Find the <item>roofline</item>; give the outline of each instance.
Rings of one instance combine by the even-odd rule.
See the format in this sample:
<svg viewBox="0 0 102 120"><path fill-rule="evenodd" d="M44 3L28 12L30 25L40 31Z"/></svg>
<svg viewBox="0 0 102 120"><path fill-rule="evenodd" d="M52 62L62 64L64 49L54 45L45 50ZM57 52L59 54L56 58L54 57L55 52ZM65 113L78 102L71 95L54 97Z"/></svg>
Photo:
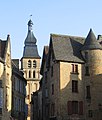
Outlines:
<svg viewBox="0 0 102 120"><path fill-rule="evenodd" d="M23 58L28 59L33 59L31 58L36 59L41 59L40 55L39 57L23 57L19 60L21 61Z"/></svg>
<svg viewBox="0 0 102 120"><path fill-rule="evenodd" d="M50 36L56 36L57 37L58 36L69 37L73 38L71 37L75 38L78 38L85 39L85 37L77 36L68 35L58 34L51 33Z"/></svg>
<svg viewBox="0 0 102 120"><path fill-rule="evenodd" d="M66 62L73 63L77 63L84 64L85 62L84 61L80 62L73 61L61 60L56 60L54 61L62 62Z"/></svg>

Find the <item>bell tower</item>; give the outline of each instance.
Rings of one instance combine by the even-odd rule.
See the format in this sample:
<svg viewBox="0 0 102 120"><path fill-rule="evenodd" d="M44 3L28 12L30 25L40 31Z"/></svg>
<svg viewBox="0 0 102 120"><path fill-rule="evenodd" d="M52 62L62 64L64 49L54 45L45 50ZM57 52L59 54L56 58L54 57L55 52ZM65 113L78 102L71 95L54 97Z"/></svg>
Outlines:
<svg viewBox="0 0 102 120"><path fill-rule="evenodd" d="M21 59L21 68L24 73L24 76L27 81L26 92L26 103L28 106L28 113L27 120L30 120L30 112L31 114L30 110L31 94L39 89L40 73L40 61L41 57L39 56L37 47L36 42L37 44L37 40L34 35L33 32L32 28L33 24L32 20L30 19L28 22L28 31L27 36L24 43L23 57Z"/></svg>

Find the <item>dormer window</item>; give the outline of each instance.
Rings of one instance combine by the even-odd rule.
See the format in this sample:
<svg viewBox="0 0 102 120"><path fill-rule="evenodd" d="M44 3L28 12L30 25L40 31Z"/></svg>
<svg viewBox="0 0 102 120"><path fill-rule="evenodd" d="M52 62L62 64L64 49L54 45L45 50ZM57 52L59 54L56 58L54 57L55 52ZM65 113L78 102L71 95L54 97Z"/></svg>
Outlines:
<svg viewBox="0 0 102 120"><path fill-rule="evenodd" d="M31 60L29 60L28 63L28 67L31 68Z"/></svg>
<svg viewBox="0 0 102 120"><path fill-rule="evenodd" d="M33 67L36 68L36 61L34 59L33 63Z"/></svg>

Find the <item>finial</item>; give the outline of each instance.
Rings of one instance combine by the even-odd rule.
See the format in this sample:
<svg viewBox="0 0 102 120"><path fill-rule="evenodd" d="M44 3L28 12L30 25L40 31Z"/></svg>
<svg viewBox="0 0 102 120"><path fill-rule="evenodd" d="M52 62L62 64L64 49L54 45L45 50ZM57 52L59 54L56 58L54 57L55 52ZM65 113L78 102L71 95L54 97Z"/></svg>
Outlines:
<svg viewBox="0 0 102 120"><path fill-rule="evenodd" d="M10 34L7 35L7 40L10 39Z"/></svg>
<svg viewBox="0 0 102 120"><path fill-rule="evenodd" d="M33 23L31 19L28 21L28 31L32 31L32 27ZM29 16L32 17L32 15Z"/></svg>

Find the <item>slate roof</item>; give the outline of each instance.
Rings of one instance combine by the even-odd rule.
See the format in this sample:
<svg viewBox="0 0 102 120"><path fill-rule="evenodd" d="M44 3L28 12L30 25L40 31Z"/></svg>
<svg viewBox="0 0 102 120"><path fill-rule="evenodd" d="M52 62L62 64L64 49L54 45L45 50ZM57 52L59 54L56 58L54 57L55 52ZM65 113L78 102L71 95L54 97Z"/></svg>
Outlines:
<svg viewBox="0 0 102 120"><path fill-rule="evenodd" d="M76 37L72 36L62 35L51 34L51 38L50 38L52 43L53 53L54 51L55 60L66 61L73 62L77 62L84 63L81 53L81 52L80 50L85 40L85 38L81 37Z"/></svg>
<svg viewBox="0 0 102 120"><path fill-rule="evenodd" d="M33 32L34 31L28 30L28 32L27 36L25 40L25 44L29 44L28 45L32 43L32 44L36 44L37 40L34 35Z"/></svg>
<svg viewBox="0 0 102 120"><path fill-rule="evenodd" d="M37 58L41 58L38 53L37 45L25 45L24 48L23 57L28 58L34 58L32 57Z"/></svg>
<svg viewBox="0 0 102 120"><path fill-rule="evenodd" d="M89 33L85 40L85 42L81 50L89 50L98 49L102 49L102 47L98 41L97 39L96 41L96 38L91 28L89 32Z"/></svg>
<svg viewBox="0 0 102 120"><path fill-rule="evenodd" d="M25 57L30 58L28 57L40 58L39 54L38 53L37 45L36 44L37 40L34 35L32 30L32 26L33 24L31 20L29 20L28 23L28 32L27 36L25 40L25 44L24 48L23 57Z"/></svg>
<svg viewBox="0 0 102 120"><path fill-rule="evenodd" d="M43 71L45 63L46 61L47 63L47 59L49 50L49 46L44 46L42 59L41 65L40 74L43 75Z"/></svg>

